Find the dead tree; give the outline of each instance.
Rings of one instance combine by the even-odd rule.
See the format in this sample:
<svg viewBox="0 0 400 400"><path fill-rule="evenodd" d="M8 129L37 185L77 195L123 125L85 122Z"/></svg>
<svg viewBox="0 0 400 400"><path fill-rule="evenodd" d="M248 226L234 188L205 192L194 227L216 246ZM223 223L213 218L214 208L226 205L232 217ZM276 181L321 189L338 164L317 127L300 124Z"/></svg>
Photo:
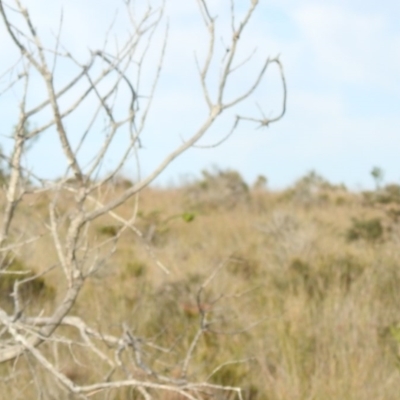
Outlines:
<svg viewBox="0 0 400 400"><path fill-rule="evenodd" d="M198 62L199 78L208 112L198 129L162 160L152 172L112 195L103 196L129 159L136 157L144 138L146 122L161 72L168 39L159 48L159 61L155 69L150 92L142 93L140 83L144 64L155 33L164 25L164 3L158 9L150 6L139 16L132 1L124 1L131 23L131 30L125 41L112 49L107 33L103 49L91 49L85 64L63 47L61 41L62 23L50 46L39 33L28 7L20 0L0 1L0 10L3 26L19 55L18 61L3 71L1 95L4 100L11 93L20 93L19 113L12 136L12 147L3 151L2 158L6 165L7 173L3 180L2 218L0 229L1 270L0 279L4 282L10 274L19 275L14 281L8 307L0 308L0 362L10 365L25 357L39 366L68 392L82 399L112 389L132 387L147 400L156 392L172 392L190 399L204 397L211 391L236 391L240 397L240 388L222 386L191 379L188 371L194 349L202 333L207 330L207 316L198 297L200 329L187 351L179 376L170 376L147 366L143 359L142 348L150 343L136 336L126 324L121 323L120 334L112 334L94 329L95 322L73 316L72 309L79 295L110 254L118 248L118 239L127 229L141 236L135 225L136 208L130 218L123 218L115 209L137 195L157 178L174 159L198 143L221 115L251 97L270 66L276 66L280 74L283 90L282 110L273 118L258 118L252 115L235 115L226 137L230 136L244 120L264 127L281 119L285 113L286 85L280 58L266 58L247 89L235 98L227 99L226 90L236 82L230 76L242 65L238 61L239 45L242 35L258 6L258 0L251 0L240 21L236 21L233 0L230 7L232 20L230 40L216 75L213 67L216 61L216 25L218 21L206 0L198 0L198 7L207 32L208 51L204 59ZM95 382L80 384L57 366L56 356L48 349L52 346L68 348L74 341L95 355L110 370L107 375ZM31 145L48 132L57 137L67 166L64 176L56 180L41 177L31 170L25 156ZM42 265L39 272L33 275L17 268L13 262L24 247L32 246L44 236L51 238L51 250L56 256L56 262L50 265ZM52 273L58 274L59 283L52 307L43 309L31 307L32 299L24 295L24 287ZM21 228L19 224L28 203L39 196L44 200L48 218L37 217L34 230ZM105 215L114 219L122 226L111 240L97 240L89 233L94 222ZM111 171L100 173L105 156L120 133L128 138L128 145ZM103 129L102 142L90 160L83 159L79 154L90 132L98 128L100 121ZM81 127L78 136L75 128L69 128L68 118L81 112L86 112L88 102L93 112L87 125ZM63 62L75 74L66 82L59 78L57 70ZM131 361L142 374L135 375L126 368L128 352L132 354ZM219 76L215 94L208 80L210 74ZM60 207L62 198L67 198L68 207ZM40 96L34 91L41 87ZM32 81L41 83L33 87Z"/></svg>

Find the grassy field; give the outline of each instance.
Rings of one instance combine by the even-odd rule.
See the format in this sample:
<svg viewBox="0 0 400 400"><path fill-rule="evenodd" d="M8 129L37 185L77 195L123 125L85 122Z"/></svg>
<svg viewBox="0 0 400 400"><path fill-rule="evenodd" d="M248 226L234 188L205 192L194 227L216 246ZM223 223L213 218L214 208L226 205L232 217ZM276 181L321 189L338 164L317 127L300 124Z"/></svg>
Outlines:
<svg viewBox="0 0 400 400"><path fill-rule="evenodd" d="M140 337L148 338L160 347L148 347L145 360L154 370L179 376L185 355L198 328L203 309L210 323L193 354L187 374L195 379L242 387L245 400L398 400L400 388L400 188L393 184L370 193L351 193L341 186L333 186L314 174L310 174L286 190L278 192L268 191L260 182L255 188L247 188L235 172L205 174L203 179L176 189L146 189L140 197L137 224L145 239L139 239L133 232L125 231L105 264L88 283L74 309L74 314L85 318L100 331L115 333L120 331L122 321ZM0 368L0 376L11 377L0 381L0 399L70 399L30 357L26 356ZM89 367L94 356L76 345L59 347L56 342L47 344L46 350L57 362L58 367L74 381L86 383L104 377L107 366ZM57 258L49 237L44 237L33 246L27 246L18 253L17 262L39 271L41 265L49 265ZM60 289L55 271L27 291L28 307L45 310L56 300ZM20 212L19 225L25 229L34 229L35 218L46 218L46 199L37 196L26 200L25 214ZM98 221L90 234L98 240L109 240L111 250L118 225L113 219ZM92 395L92 399L138 399L137 392L123 389ZM0 306L8 307L7 291L11 282L0 281ZM122 215L129 216L134 206L133 201L117 210ZM167 275L157 264L158 259L171 272ZM198 306L199 288L208 281L200 295L201 311ZM140 371L132 364L132 372L140 378ZM68 197L63 201L68 209Z"/></svg>

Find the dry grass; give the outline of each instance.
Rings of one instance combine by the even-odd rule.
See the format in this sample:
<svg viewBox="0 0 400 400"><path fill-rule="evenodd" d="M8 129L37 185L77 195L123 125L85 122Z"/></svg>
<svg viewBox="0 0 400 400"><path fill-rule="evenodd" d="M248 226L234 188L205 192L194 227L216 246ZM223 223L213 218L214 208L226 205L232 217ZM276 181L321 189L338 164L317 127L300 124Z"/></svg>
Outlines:
<svg viewBox="0 0 400 400"><path fill-rule="evenodd" d="M227 261L206 292L203 301L214 322L211 328L218 333L207 333L197 348L189 374L203 380L219 365L228 361L248 359L246 363L225 365L209 379L215 382L242 386L247 400L306 400L315 399L394 400L399 398L400 388L399 362L400 358L400 261L398 223L382 207L342 188L320 185L318 191L295 187L281 193L253 190L235 205L214 204L189 210L185 189L164 190L148 189L141 195L138 225L148 235L153 251L171 272L168 276L160 270L146 247L132 232L125 232L120 238L117 251L86 287L75 308L75 314L88 317L102 330L118 331L123 320L140 336L149 337L162 346L172 349L168 354L151 353L149 357L155 369L179 375L182 357L197 329L199 315L195 299L200 285L221 262ZM0 382L0 398L31 399L34 386L40 386L43 399L70 399L38 368L34 382L29 368L37 368L29 357L22 357L13 365L1 366L4 377L12 368L19 372L14 380ZM88 369L88 356L76 349L59 355L60 367L73 381L90 382L101 376L104 371ZM56 257L45 236L35 247L24 249L20 257L39 269L45 258ZM357 220L381 219L383 231L379 237L360 236L350 241L347 234ZM98 223L92 234L104 239L115 234L115 222L104 219ZM137 393L126 390L93 395L93 399L137 399ZM38 207L30 211L46 215L46 211L35 198L29 200ZM126 204L117 212L126 216L131 215L133 204ZM57 291L57 275L47 277L47 284ZM182 213L194 213L195 219L187 223ZM20 219L21 226L30 226L28 220ZM140 377L140 373L132 366L132 371ZM213 299L225 295L214 304Z"/></svg>

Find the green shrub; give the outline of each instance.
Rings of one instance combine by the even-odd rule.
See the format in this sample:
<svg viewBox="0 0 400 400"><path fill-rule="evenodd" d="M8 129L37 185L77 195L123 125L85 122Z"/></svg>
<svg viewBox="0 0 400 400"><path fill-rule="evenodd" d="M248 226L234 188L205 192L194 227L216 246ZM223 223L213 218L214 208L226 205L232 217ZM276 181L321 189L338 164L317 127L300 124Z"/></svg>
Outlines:
<svg viewBox="0 0 400 400"><path fill-rule="evenodd" d="M125 269L125 274L130 277L135 277L137 278L145 275L147 270L147 267L145 263L138 261L131 261L126 264Z"/></svg>
<svg viewBox="0 0 400 400"><path fill-rule="evenodd" d="M248 186L238 172L231 170L227 170L223 171L216 168L212 172L202 171L203 176L201 180L186 187L185 193L186 201L191 209L210 210L223 208L230 209L249 201L250 195Z"/></svg>
<svg viewBox="0 0 400 400"><path fill-rule="evenodd" d="M400 204L400 185L396 184L389 184L384 187L378 189L374 191L367 191L363 192L363 196L366 203L370 205L381 204Z"/></svg>
<svg viewBox="0 0 400 400"><path fill-rule="evenodd" d="M120 227L113 225L104 225L97 228L97 232L105 236L113 237L117 235L120 228Z"/></svg>
<svg viewBox="0 0 400 400"><path fill-rule="evenodd" d="M375 242L382 239L384 232L383 226L380 218L373 218L371 219L364 219L362 220L358 219L354 219L351 226L346 233L346 237L348 241L353 241L361 239L371 242Z"/></svg>
<svg viewBox="0 0 400 400"><path fill-rule="evenodd" d="M386 204L389 203L395 203L400 204L400 185L394 184L389 184L384 187L380 192L378 192L377 198L377 202Z"/></svg>
<svg viewBox="0 0 400 400"><path fill-rule="evenodd" d="M386 214L389 218L389 220L393 223L398 223L400 220L400 209L399 205L393 205L395 206L387 207L385 210Z"/></svg>
<svg viewBox="0 0 400 400"><path fill-rule="evenodd" d="M227 386L237 386L242 385L245 381L246 375L247 375L245 366L238 364L229 364L222 367L211 377L211 381L216 384Z"/></svg>
<svg viewBox="0 0 400 400"><path fill-rule="evenodd" d="M300 179L290 188L283 192L282 197L284 200L288 200L306 206L318 204L324 204L330 201L330 195L332 192L339 193L344 193L348 191L343 184L339 185L334 185L314 171L312 171Z"/></svg>
<svg viewBox="0 0 400 400"><path fill-rule="evenodd" d="M184 221L190 223L188 222L192 222L195 218L196 214L192 212L184 212L181 216Z"/></svg>
<svg viewBox="0 0 400 400"><path fill-rule="evenodd" d="M314 269L312 265L307 262L303 260L298 258L294 258L291 262L289 266L289 275L290 287L292 291L296 294L300 291L305 291L309 297L316 297L314 296L322 297L325 287L325 283L323 279L321 280L318 272Z"/></svg>
<svg viewBox="0 0 400 400"><path fill-rule="evenodd" d="M284 278L286 281L286 285L280 285L281 290L288 290L296 294L304 292L311 298L323 299L332 287L339 287L345 292L349 291L353 283L360 277L364 270L364 265L357 259L350 255L339 256L331 255L327 255L318 259L311 263L300 258L293 258L289 264L288 273Z"/></svg>
<svg viewBox="0 0 400 400"><path fill-rule="evenodd" d="M253 185L253 189L255 190L259 190L261 191L266 190L268 182L268 179L263 175L259 175L255 181Z"/></svg>
<svg viewBox="0 0 400 400"><path fill-rule="evenodd" d="M35 276L35 271L29 268L18 258L5 258L1 263L0 268L2 272L0 275L0 305L8 309L13 302L11 295L12 295L15 283ZM37 300L39 299L48 300L54 298L54 289L47 284L43 277L38 277L28 281L19 285L19 293L20 299L24 302L28 301L33 298Z"/></svg>

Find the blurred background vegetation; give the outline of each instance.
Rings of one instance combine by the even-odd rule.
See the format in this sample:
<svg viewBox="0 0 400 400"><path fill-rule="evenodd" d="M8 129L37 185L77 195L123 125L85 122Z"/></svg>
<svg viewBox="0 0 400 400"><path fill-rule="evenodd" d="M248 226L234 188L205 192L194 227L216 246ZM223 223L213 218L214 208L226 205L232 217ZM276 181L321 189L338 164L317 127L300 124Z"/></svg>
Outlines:
<svg viewBox="0 0 400 400"><path fill-rule="evenodd" d="M140 211L135 222L143 234L143 240L126 230L119 236L120 225L106 218L101 219L91 234L113 245L113 240L119 240L117 249L89 283L75 306L74 314L97 316L98 330L111 331L121 319L134 330L137 336L150 339L159 346L146 350L147 361L156 370L179 375L183 357L198 328L202 310L207 311L211 329L203 337L195 351L189 374L218 383L243 387L244 400L377 399L398 400L400 391L400 185L383 183L383 172L375 168L371 173L376 182L376 190L352 193L342 185L333 185L313 171L285 190L273 191L268 189L268 179L262 175L251 185L247 184L237 171L214 169L203 172L202 177L177 188L162 189L148 188L140 196ZM33 247L26 246L8 260L10 274L0 281L0 306L6 308L12 304L9 299L15 282L41 272L40 265L48 265L56 256L51 249L50 238L44 235ZM36 382L31 381L29 357L1 366L0 375L16 368L15 382L0 380L0 399L30 399L31 385L41 385L44 399L72 399L38 372ZM58 294L58 275L51 273L26 285L23 294L27 306L45 311ZM88 383L106 372L87 369L85 360L92 355L81 352L77 345L71 351L59 355L59 368L75 381ZM27 195L23 205L24 215L19 222L20 229L31 229L29 216L34 212L47 219L46 194ZM129 399L138 397L131 389L93 394L92 399ZM202 294L200 311L197 301L200 286L220 264L224 265ZM134 205L134 199L119 208L118 214L129 217ZM120 178L106 196L131 184L128 179ZM156 264L155 259L161 260L171 273L167 276ZM7 171L4 167L0 173L1 179L7 179ZM12 275L13 270L26 272L26 276ZM63 207L68 208L68 198L66 194ZM47 351L55 351L49 342Z"/></svg>

